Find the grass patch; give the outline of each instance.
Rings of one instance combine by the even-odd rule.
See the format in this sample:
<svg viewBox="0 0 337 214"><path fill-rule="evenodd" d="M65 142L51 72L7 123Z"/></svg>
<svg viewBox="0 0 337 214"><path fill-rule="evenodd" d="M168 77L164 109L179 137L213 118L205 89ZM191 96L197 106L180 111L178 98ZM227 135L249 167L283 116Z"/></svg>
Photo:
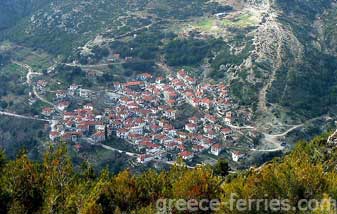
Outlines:
<svg viewBox="0 0 337 214"><path fill-rule="evenodd" d="M246 14L240 14L239 16L229 19L225 19L221 21L223 27L234 27L243 28L251 26L258 24L258 20L256 17L249 13L244 13Z"/></svg>

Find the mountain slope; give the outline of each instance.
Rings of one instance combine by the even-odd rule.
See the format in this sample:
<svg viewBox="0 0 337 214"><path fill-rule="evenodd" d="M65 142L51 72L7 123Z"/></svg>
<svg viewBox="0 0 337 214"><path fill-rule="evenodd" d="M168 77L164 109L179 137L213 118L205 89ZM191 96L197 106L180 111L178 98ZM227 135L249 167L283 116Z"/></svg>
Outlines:
<svg viewBox="0 0 337 214"><path fill-rule="evenodd" d="M68 56L69 61L81 61L78 51L80 46L86 52L88 41L97 46L104 44L108 47L113 40L122 41L123 46L117 47L125 51L125 57L130 52L123 49L138 45L142 46L139 55L144 55L147 46L153 60L158 61L165 55L163 48L151 47L147 44L141 44L146 40L152 40L149 36L161 33L157 43L165 47L166 40L182 39L193 45L186 40L200 39L206 41L207 47L206 53L200 55L198 63L186 63L182 59L179 64L172 62L176 67L191 66L196 70L201 70L207 67L204 76L218 81L223 80L231 85L231 92L238 102L263 118L269 118L276 123L279 119L274 116L285 111L293 112L293 116L300 119L309 118L330 112L336 103L337 85L336 73L337 67L336 8L334 0L248 0L237 1L225 0L199 0L195 1L187 0L157 0L107 1L101 0L97 1L69 0L51 2L40 0L28 0L10 4L6 1L2 4L6 6L18 5L13 16L24 17L10 20L20 20L17 24L6 30L5 38L24 45L43 49L53 54ZM173 54L171 58L186 58L186 53L177 49L177 53ZM214 18L216 13L225 12L225 19ZM141 34L145 39L132 38L137 34ZM223 41L213 43L214 37Z"/></svg>
<svg viewBox="0 0 337 214"><path fill-rule="evenodd" d="M253 34L254 49L244 62L236 69L232 78L232 85L240 85L234 95L246 105L256 107L256 112L260 114L262 123L267 118L274 123L281 122L274 116L282 113L285 109L298 118L310 118L330 112L337 102L336 95L336 87L337 83L336 76L337 69L336 46L336 31L334 27L336 23L336 10L335 1L325 0L316 1L294 0L287 1L271 1L263 4L266 11L262 22ZM242 76L242 72L247 74Z"/></svg>
<svg viewBox="0 0 337 214"><path fill-rule="evenodd" d="M2 30L10 27L14 25L21 19L27 16L28 16L37 9L41 7L45 4L51 0L4 0L0 2L0 30Z"/></svg>

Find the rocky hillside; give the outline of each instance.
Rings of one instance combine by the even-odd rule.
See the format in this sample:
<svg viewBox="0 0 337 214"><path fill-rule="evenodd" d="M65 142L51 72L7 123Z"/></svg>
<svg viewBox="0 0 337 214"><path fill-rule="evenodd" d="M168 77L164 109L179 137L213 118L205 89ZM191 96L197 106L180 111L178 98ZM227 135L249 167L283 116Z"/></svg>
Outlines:
<svg viewBox="0 0 337 214"><path fill-rule="evenodd" d="M279 122L275 115L279 115L284 110L292 112L291 115L298 118L310 118L330 112L332 107L337 103L336 96L336 89L337 81L335 77L337 70L336 45L336 5L335 1L323 0L319 1L291 0L287 1L270 1L268 4L264 2L263 7L266 11L263 21L253 33L254 37L254 49L244 62L235 71L232 80L232 84L240 84L240 89L236 96L246 104L256 107L257 112L275 122ZM242 72L247 73L242 78ZM251 93L248 97L247 92Z"/></svg>
<svg viewBox="0 0 337 214"><path fill-rule="evenodd" d="M23 18L28 16L37 9L44 6L46 3L50 1L51 0L4 0L0 2L0 30L2 30L10 27L14 25Z"/></svg>

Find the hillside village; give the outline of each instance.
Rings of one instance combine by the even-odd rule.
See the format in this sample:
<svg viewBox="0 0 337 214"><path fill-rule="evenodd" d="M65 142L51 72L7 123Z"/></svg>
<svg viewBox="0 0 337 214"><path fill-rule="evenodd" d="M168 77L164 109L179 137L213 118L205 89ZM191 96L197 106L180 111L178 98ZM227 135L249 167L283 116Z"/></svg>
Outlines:
<svg viewBox="0 0 337 214"><path fill-rule="evenodd" d="M59 90L55 92L56 106L43 108L42 113L45 117L53 119L49 135L50 140L56 143L60 141L74 143L79 150L83 141L95 144L103 143L112 137L121 139L120 142L133 145L137 150L137 161L142 164L153 160L166 161L174 161L180 157L188 162L202 153L208 153L214 156L219 156L224 150L228 150L234 162L245 156L246 153L228 148L234 147L240 136L232 127L232 121L236 119L233 110L233 105L229 96L229 87L222 83L216 84L204 83L200 84L183 69L174 74L169 74L166 78L160 77L154 77L148 73L139 74L133 81L113 83L113 89L104 92L105 108L101 110L96 108L97 92L82 88L78 85L72 85L65 90ZM76 97L87 101L84 105L72 110L68 109L71 103ZM187 118L183 118L181 111L182 106L197 110L195 114ZM48 83L44 79L36 82L38 90L42 92ZM250 117L248 113L245 119L249 121Z"/></svg>

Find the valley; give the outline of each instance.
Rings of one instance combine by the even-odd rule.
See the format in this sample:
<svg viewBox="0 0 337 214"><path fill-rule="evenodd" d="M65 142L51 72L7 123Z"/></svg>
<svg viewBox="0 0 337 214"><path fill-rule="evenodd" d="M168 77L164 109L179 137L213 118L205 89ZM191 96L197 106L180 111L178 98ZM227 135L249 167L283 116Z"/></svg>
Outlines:
<svg viewBox="0 0 337 214"><path fill-rule="evenodd" d="M288 11L280 1L175 1L145 1L135 0L128 4L117 1L82 2L77 0L54 3L46 1L40 3L45 5L26 13L13 26L1 31L1 53L0 72L4 80L14 78L18 80L15 84L3 83L1 98L0 117L6 117L45 122L44 135L36 139L43 145L38 150L43 150L47 144L56 145L65 141L74 152L91 145L126 156L132 167L169 165L181 158L191 167L201 164L214 164L216 159L223 158L229 160L233 169L246 168L286 153L294 147L293 141L312 136L335 127L337 97L336 93L337 81L334 77L337 69L334 34L333 28L335 9L335 2L317 4L316 16L306 17L306 12L300 9L287 16ZM316 32L310 25L328 21L327 27ZM321 66L322 74L316 66L315 56L320 55L317 62ZM311 92L319 87L319 91Z"/></svg>

